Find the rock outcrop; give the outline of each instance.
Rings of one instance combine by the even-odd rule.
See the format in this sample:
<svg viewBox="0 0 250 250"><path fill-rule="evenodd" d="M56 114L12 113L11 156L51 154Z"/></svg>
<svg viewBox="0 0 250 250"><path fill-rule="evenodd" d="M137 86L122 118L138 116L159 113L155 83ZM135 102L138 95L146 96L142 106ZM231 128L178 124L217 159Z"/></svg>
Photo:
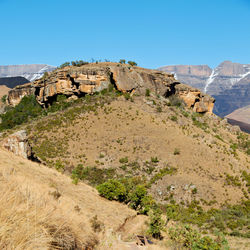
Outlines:
<svg viewBox="0 0 250 250"><path fill-rule="evenodd" d="M55 100L57 95L63 94L69 97L95 93L107 88L112 83L116 89L123 92L145 94L146 89L148 89L155 93L166 97L170 95L176 94L186 102L189 107L194 109L194 111L203 113L206 112L212 113L214 103L214 99L201 93L198 89L195 89L176 81L173 74L171 74L159 71L146 69L138 67L133 67L116 63L100 63L98 64L90 64L79 67L68 67L63 69L59 69L51 73L46 77L24 85L18 86L9 92L8 97L8 101L10 105L14 106L19 103L23 96L33 94L36 96L38 103L44 106L48 106Z"/></svg>
<svg viewBox="0 0 250 250"><path fill-rule="evenodd" d="M25 130L21 130L11 135L6 138L1 142L1 146L11 152L18 156L28 159L32 158L32 153L30 145L29 146L27 135Z"/></svg>

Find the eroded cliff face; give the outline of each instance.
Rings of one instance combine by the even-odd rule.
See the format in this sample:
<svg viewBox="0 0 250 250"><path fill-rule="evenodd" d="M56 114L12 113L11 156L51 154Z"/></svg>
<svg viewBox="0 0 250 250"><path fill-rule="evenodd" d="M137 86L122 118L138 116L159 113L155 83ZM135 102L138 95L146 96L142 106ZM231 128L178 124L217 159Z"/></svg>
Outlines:
<svg viewBox="0 0 250 250"><path fill-rule="evenodd" d="M8 95L8 101L10 105L14 106L18 104L22 98L26 95L34 94L41 105L47 106L55 100L57 95L62 94L69 96L81 96L85 94L92 94L108 88L109 84L113 84L116 89L123 92L145 94L146 89L148 89L155 93L165 97L176 94L185 101L188 107L192 108L194 111L203 113L207 112L212 113L214 103L214 99L207 95L202 94L199 90L177 82L173 74L152 70L115 63L101 63L97 64L90 64L79 67L68 67L63 69L59 69L51 73L45 78L37 80L31 83L19 86L10 91Z"/></svg>

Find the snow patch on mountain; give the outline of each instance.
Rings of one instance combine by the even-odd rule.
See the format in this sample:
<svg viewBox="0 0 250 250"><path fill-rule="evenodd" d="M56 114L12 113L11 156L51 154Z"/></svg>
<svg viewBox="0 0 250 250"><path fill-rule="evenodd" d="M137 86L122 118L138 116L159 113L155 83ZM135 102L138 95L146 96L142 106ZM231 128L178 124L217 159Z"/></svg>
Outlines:
<svg viewBox="0 0 250 250"><path fill-rule="evenodd" d="M212 82L213 82L215 78L218 74L218 72L217 72L213 69L211 74L207 80L204 88L204 91L206 94L207 90L207 89Z"/></svg>
<svg viewBox="0 0 250 250"><path fill-rule="evenodd" d="M26 77L25 78L32 82L33 81L34 81L41 78L44 74L45 72L49 72L53 71L56 67L48 65L46 65L46 66L42 68L37 72L32 72L26 73L20 76Z"/></svg>

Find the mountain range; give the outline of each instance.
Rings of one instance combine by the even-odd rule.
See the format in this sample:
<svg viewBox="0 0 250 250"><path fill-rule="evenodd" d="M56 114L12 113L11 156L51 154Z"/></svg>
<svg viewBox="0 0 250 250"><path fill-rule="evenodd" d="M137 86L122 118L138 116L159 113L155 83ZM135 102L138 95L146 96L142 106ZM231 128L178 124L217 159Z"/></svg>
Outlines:
<svg viewBox="0 0 250 250"><path fill-rule="evenodd" d="M56 67L45 64L29 64L25 65L12 65L0 66L0 78L9 77L13 77L20 76L25 78L29 81L33 81L42 77L45 72L50 72L57 68Z"/></svg>
<svg viewBox="0 0 250 250"><path fill-rule="evenodd" d="M185 65L163 66L158 69L166 72L173 73L178 80L199 89L208 94L213 96L216 100L215 104L214 113L222 117L226 116L232 112L237 109L245 106L250 105L250 64L246 64L234 63L230 61L224 61L215 68L213 69L206 65Z"/></svg>

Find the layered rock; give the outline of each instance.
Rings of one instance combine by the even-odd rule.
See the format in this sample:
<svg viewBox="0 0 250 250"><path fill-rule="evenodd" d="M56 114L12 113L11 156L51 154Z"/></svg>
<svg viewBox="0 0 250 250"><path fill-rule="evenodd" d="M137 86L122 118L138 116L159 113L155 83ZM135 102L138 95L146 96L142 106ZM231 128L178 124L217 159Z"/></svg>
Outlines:
<svg viewBox="0 0 250 250"><path fill-rule="evenodd" d="M195 112L202 113L208 113L212 114L214 105L215 99L211 97L208 95L204 94L200 91L197 89L195 89L183 84L181 84L177 86L177 92L181 99L183 99L186 104L189 108L192 108Z"/></svg>
<svg viewBox="0 0 250 250"><path fill-rule="evenodd" d="M48 106L55 100L57 95L63 94L69 97L72 96L80 96L86 94L91 94L102 90L108 88L109 84L113 84L116 89L123 92L135 92L139 94L145 94L146 89L148 89L155 93L166 97L173 94L177 94L186 102L189 107L194 109L197 112L207 112L211 113L215 99L201 93L198 89L195 89L176 81L173 75L164 72L125 65L114 63L100 63L98 64L90 64L79 67L68 67L63 69L59 69L49 74L47 78L40 79L28 84L18 86L9 92L8 99L9 104L13 106L17 105L23 96L33 94L36 96L38 103L44 106Z"/></svg>

